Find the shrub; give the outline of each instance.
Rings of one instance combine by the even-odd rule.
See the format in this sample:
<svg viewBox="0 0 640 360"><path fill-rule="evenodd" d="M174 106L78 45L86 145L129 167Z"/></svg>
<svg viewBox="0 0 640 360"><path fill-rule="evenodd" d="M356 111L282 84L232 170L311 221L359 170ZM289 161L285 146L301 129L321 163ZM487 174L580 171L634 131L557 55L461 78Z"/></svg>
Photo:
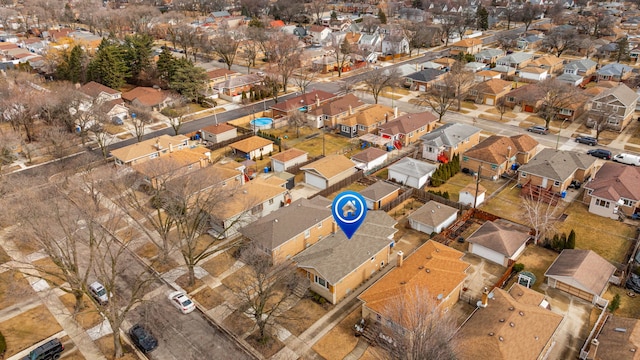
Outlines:
<svg viewBox="0 0 640 360"><path fill-rule="evenodd" d="M613 313L619 308L620 304L620 296L619 294L615 294L614 298L612 300L607 309L612 313Z"/></svg>
<svg viewBox="0 0 640 360"><path fill-rule="evenodd" d="M2 333L0 333L0 358L3 358L6 351L6 341Z"/></svg>
<svg viewBox="0 0 640 360"><path fill-rule="evenodd" d="M513 267L513 271L517 273L523 271L525 267L525 265L521 263L516 263Z"/></svg>

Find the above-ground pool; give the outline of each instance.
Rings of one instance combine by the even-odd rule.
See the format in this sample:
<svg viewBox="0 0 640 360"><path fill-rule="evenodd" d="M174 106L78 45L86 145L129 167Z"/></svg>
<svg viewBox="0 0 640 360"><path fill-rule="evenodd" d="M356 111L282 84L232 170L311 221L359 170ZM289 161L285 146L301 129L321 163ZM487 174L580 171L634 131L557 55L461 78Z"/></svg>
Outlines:
<svg viewBox="0 0 640 360"><path fill-rule="evenodd" d="M256 131L258 130L271 129L273 125L273 119L271 118L265 117L261 117L250 121L252 128Z"/></svg>

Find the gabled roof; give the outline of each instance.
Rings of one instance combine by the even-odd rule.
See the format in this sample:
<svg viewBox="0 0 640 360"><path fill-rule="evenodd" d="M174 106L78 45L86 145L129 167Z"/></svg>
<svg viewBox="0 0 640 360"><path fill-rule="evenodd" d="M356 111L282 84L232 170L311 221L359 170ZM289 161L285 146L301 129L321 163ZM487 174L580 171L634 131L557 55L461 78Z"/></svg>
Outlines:
<svg viewBox="0 0 640 360"><path fill-rule="evenodd" d="M451 147L457 146L461 142L477 133L481 132L481 129L473 126L461 123L448 123L420 137L424 144L434 145L438 147L442 146Z"/></svg>
<svg viewBox="0 0 640 360"><path fill-rule="evenodd" d="M529 152L537 147L539 143L527 134L523 134L510 137L506 137L498 135L493 135L466 151L464 156L492 164L502 164L510 157L512 157L518 153Z"/></svg>
<svg viewBox="0 0 640 360"><path fill-rule="evenodd" d="M83 93L93 98L98 97L101 93L105 93L111 95L119 94L121 92L96 82L92 81L81 86L79 90Z"/></svg>
<svg viewBox="0 0 640 360"><path fill-rule="evenodd" d="M294 109L298 109L301 107L316 103L316 101L323 103L328 100L337 97L335 94L320 90L313 90L315 91L308 92L287 100L271 106L272 109L274 109L286 112Z"/></svg>
<svg viewBox="0 0 640 360"><path fill-rule="evenodd" d="M183 149L179 151L175 151L166 155L137 164L132 165L132 168L141 174L146 176L151 179L164 174L175 175L177 170L190 165L195 164L209 157L205 154L210 151L209 149L202 147L191 149Z"/></svg>
<svg viewBox="0 0 640 360"><path fill-rule="evenodd" d="M257 136L252 136L252 137L235 142L229 145L232 148L240 151L246 153L262 148L269 145L269 144L273 144L273 141Z"/></svg>
<svg viewBox="0 0 640 360"><path fill-rule="evenodd" d="M379 126L379 132L390 135L405 134L418 130L432 122L437 121L437 118L431 112L425 111L426 112L415 113L411 113L400 116L399 117Z"/></svg>
<svg viewBox="0 0 640 360"><path fill-rule="evenodd" d="M426 175L431 173L437 169L437 166L433 165L429 163L417 160L410 158L406 157L401 160L389 166L388 169L411 177L422 177Z"/></svg>
<svg viewBox="0 0 640 360"><path fill-rule="evenodd" d="M444 71L432 68L425 68L426 69L406 75L406 77L416 81L425 82L433 81L434 80L446 73Z"/></svg>
<svg viewBox="0 0 640 360"><path fill-rule="evenodd" d="M324 178L328 180L343 172L355 167L355 164L349 159L342 155L330 155L325 157L304 166L299 170L308 171L313 171Z"/></svg>
<svg viewBox="0 0 640 360"><path fill-rule="evenodd" d="M338 121L342 125L354 126L358 124L363 125L368 127L386 120L393 117L394 113L394 109L382 104L374 104L358 110L355 114L347 116Z"/></svg>
<svg viewBox="0 0 640 360"><path fill-rule="evenodd" d="M450 46L461 47L470 47L483 44L481 39L473 38L466 38L468 39L463 39L452 44L450 44Z"/></svg>
<svg viewBox="0 0 640 360"><path fill-rule="evenodd" d="M611 162L606 162L584 187L588 189L592 190L591 196L610 200L616 202L622 198L633 200L640 201L640 168L632 166Z"/></svg>
<svg viewBox="0 0 640 360"><path fill-rule="evenodd" d="M530 237L528 231L522 231L521 227L517 227L503 221L498 220L496 221L488 221L483 224L471 235L466 239L470 243L477 244L497 252L507 257L511 257L527 242Z"/></svg>
<svg viewBox="0 0 640 360"><path fill-rule="evenodd" d="M470 264L461 260L464 254L459 251L429 239L411 255L406 258L401 266L396 267L362 293L358 298L365 303L366 307L384 316L391 303L398 301L398 297L405 297L411 294L415 289L420 288L426 290L435 300L440 295L447 298L467 277L466 271Z"/></svg>
<svg viewBox="0 0 640 360"><path fill-rule="evenodd" d="M548 70L549 69L536 67L528 66L527 67L520 69L521 74L522 72L535 74L539 74L548 73Z"/></svg>
<svg viewBox="0 0 640 360"><path fill-rule="evenodd" d="M619 84L619 86L615 87L603 92L592 99L592 101L598 101L606 98L609 96L614 96L618 100L625 106L630 106L638 99L639 95L634 91L624 84Z"/></svg>
<svg viewBox="0 0 640 360"><path fill-rule="evenodd" d="M244 184L228 194L228 198L220 203L216 208L211 211L211 215L215 218L223 220L230 219L252 209L252 208L278 196L284 194L287 190L283 187L271 184L263 179L257 178Z"/></svg>
<svg viewBox="0 0 640 360"><path fill-rule="evenodd" d="M353 94L348 94L341 97L327 102L321 105L320 107L313 109L312 114L323 115L333 116L347 112L365 105L358 97Z"/></svg>
<svg viewBox="0 0 640 360"><path fill-rule="evenodd" d="M207 132L213 134L221 134L226 132L235 130L236 128L226 123L218 123L220 124L216 124L205 127L201 129L203 132Z"/></svg>
<svg viewBox="0 0 640 360"><path fill-rule="evenodd" d="M485 49L475 54L476 59L477 58L484 59L490 59L494 57L503 55L504 51L500 49Z"/></svg>
<svg viewBox="0 0 640 360"><path fill-rule="evenodd" d="M507 88L511 89L512 82L500 79L493 78L486 81L477 84L474 87L475 90L482 94L494 94L492 95L498 94L502 92Z"/></svg>
<svg viewBox="0 0 640 360"><path fill-rule="evenodd" d="M136 100L143 105L151 107L158 105L165 101L168 98L169 94L162 90L149 87L137 87L122 94L122 98L127 101L132 102Z"/></svg>
<svg viewBox="0 0 640 360"><path fill-rule="evenodd" d="M505 63L505 62L510 64L513 63L518 64L531 58L532 58L532 54L521 52L515 52L513 53L505 56L498 59L497 59L496 63Z"/></svg>
<svg viewBox="0 0 640 360"><path fill-rule="evenodd" d="M296 236L321 223L332 216L330 208L315 203L306 199L302 198L295 201L288 206L279 209L240 229L239 232L243 235L264 248L272 251Z"/></svg>
<svg viewBox="0 0 640 360"><path fill-rule="evenodd" d="M458 212L458 209L440 203L432 200L428 202L407 217L410 219L426 225L434 227L439 225Z"/></svg>
<svg viewBox="0 0 640 360"><path fill-rule="evenodd" d="M547 277L553 278L580 289L599 296L606 290L610 278L614 273L616 268L606 260L591 250L573 249L564 249L543 275Z"/></svg>
<svg viewBox="0 0 640 360"><path fill-rule="evenodd" d="M159 148L168 150L171 145L177 145L189 140L186 136L180 135L172 136L164 134L166 135L161 135L155 138L149 139L117 149L111 150L111 155L125 163L160 151Z"/></svg>
<svg viewBox="0 0 640 360"><path fill-rule="evenodd" d="M271 156L271 159L273 159L284 163L285 162L289 161L294 159L308 154L308 152L295 148L291 148L289 149L284 151L277 154Z"/></svg>
<svg viewBox="0 0 640 360"><path fill-rule="evenodd" d="M543 296L530 289L515 283L509 292L498 288L493 289L493 298L488 300L488 306L484 308L479 307L462 327L456 336L459 342L458 359L463 360L492 359L506 359L533 360L541 358L542 352L553 339L554 335L562 321L563 316L555 313L541 306Z"/></svg>
<svg viewBox="0 0 640 360"><path fill-rule="evenodd" d="M562 182L566 180L579 169L586 169L592 166L596 162L595 158L589 155L570 151L555 150L549 148L545 148L526 164L521 166L518 171L538 176L545 177Z"/></svg>
<svg viewBox="0 0 640 360"><path fill-rule="evenodd" d="M565 66L565 69L574 69L580 71L586 71L593 68L597 65L597 63L590 59L582 59L578 60L575 60L569 63Z"/></svg>
<svg viewBox="0 0 640 360"><path fill-rule="evenodd" d="M373 201L377 201L382 199L387 196L399 190L398 186L388 182L384 181L377 181L377 182L358 192L365 198Z"/></svg>
<svg viewBox="0 0 640 360"><path fill-rule="evenodd" d="M556 80L573 84L580 80L584 80L584 76L567 73L564 73L559 76L556 77Z"/></svg>
<svg viewBox="0 0 640 360"><path fill-rule="evenodd" d="M229 78L214 85L214 88L219 89L227 89L239 87L260 83L264 80L260 76L253 74L246 74L238 76Z"/></svg>
<svg viewBox="0 0 640 360"><path fill-rule="evenodd" d="M608 76L620 76L633 70L633 68L629 66L623 64L617 63L610 63L603 66L597 70L597 75Z"/></svg>
<svg viewBox="0 0 640 360"><path fill-rule="evenodd" d="M383 156L387 155L387 152L381 149L373 147L369 147L363 151L351 157L352 160L361 162L366 163L377 159Z"/></svg>
<svg viewBox="0 0 640 360"><path fill-rule="evenodd" d="M207 75L209 79L215 79L223 77L227 75L232 75L239 74L239 73L235 71L222 68L218 69L214 69L207 71Z"/></svg>
<svg viewBox="0 0 640 360"><path fill-rule="evenodd" d="M351 273L364 263L369 262L371 257L389 246L392 241L390 237L398 231L394 225L398 222L382 211L369 211L363 222L351 239L347 239L343 232L339 231L319 241L293 258L299 268L313 269L323 278L333 285L339 283L343 278Z"/></svg>

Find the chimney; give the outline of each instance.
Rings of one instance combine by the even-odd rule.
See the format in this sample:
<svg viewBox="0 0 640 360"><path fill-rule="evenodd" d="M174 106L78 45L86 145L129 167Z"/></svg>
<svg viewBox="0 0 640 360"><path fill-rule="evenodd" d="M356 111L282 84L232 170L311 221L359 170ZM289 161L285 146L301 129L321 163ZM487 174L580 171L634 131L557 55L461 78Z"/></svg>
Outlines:
<svg viewBox="0 0 640 360"><path fill-rule="evenodd" d="M170 142L169 144L169 152L172 153L173 151L173 146Z"/></svg>
<svg viewBox="0 0 640 360"><path fill-rule="evenodd" d="M394 107L394 118L395 120L398 116L398 107Z"/></svg>
<svg viewBox="0 0 640 360"><path fill-rule="evenodd" d="M162 146L161 146L158 138L156 138L156 141L155 146L157 150L161 150L162 148Z"/></svg>
<svg viewBox="0 0 640 360"><path fill-rule="evenodd" d="M482 294L481 302L479 302L479 306L483 308L487 307L488 303L488 297L489 291L487 287L484 287Z"/></svg>
<svg viewBox="0 0 640 360"><path fill-rule="evenodd" d="M596 358L597 351L599 344L599 340L595 338L593 339L592 339L590 347L587 355L586 360L595 360Z"/></svg>
<svg viewBox="0 0 640 360"><path fill-rule="evenodd" d="M318 94L316 93L315 95L316 107L319 107L320 105L320 100Z"/></svg>
<svg viewBox="0 0 640 360"><path fill-rule="evenodd" d="M349 115L353 115L353 112L352 107L353 106L349 105Z"/></svg>
<svg viewBox="0 0 640 360"><path fill-rule="evenodd" d="M403 253L402 251L398 251L397 254L397 267L402 267L403 263Z"/></svg>
<svg viewBox="0 0 640 360"><path fill-rule="evenodd" d="M332 233L336 233L338 229L338 226L336 222L334 222L336 221L332 222Z"/></svg>

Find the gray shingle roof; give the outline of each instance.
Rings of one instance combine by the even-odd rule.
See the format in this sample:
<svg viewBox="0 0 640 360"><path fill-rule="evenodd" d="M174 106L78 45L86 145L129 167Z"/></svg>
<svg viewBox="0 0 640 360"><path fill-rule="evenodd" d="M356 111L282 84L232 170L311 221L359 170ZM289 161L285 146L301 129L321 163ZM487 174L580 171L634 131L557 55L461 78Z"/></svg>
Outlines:
<svg viewBox="0 0 640 360"><path fill-rule="evenodd" d="M437 169L437 166L410 158L405 158L389 166L389 169L399 173L413 177L417 176L421 177L434 171Z"/></svg>
<svg viewBox="0 0 640 360"><path fill-rule="evenodd" d="M494 57L499 56L504 54L504 51L499 49L485 49L476 54L475 57L477 59L490 59Z"/></svg>
<svg viewBox="0 0 640 360"><path fill-rule="evenodd" d="M371 200L376 201L380 200L386 196L398 190L400 188L393 184L383 181L378 181L372 185L360 191L360 194L367 199Z"/></svg>
<svg viewBox="0 0 640 360"><path fill-rule="evenodd" d="M591 101L596 101L607 98L608 96L612 95L622 103L626 106L631 106L639 97L637 93L624 84L620 84L620 85L613 88L607 90L594 97Z"/></svg>
<svg viewBox="0 0 640 360"><path fill-rule="evenodd" d="M577 169L587 169L595 163L595 158L589 155L570 151L564 151L545 148L526 164L521 166L518 171L560 181L564 181L574 174Z"/></svg>
<svg viewBox="0 0 640 360"><path fill-rule="evenodd" d="M383 211L369 211L366 216L364 222L351 239L347 239L342 230L321 240L294 257L293 260L297 263L298 267L314 269L317 273L331 284L336 284L346 276L384 248L389 246L392 241L390 237L398 230L394 227L397 222Z"/></svg>
<svg viewBox="0 0 640 360"><path fill-rule="evenodd" d="M436 79L444 73L443 71L431 68L427 68L420 71L412 73L406 76L406 77L416 81L427 82L432 81Z"/></svg>
<svg viewBox="0 0 640 360"><path fill-rule="evenodd" d="M456 145L475 134L480 132L481 129L470 125L459 123L448 123L420 137L424 144L431 145L440 146L444 145L448 147L456 146Z"/></svg>
<svg viewBox="0 0 640 360"><path fill-rule="evenodd" d="M416 221L429 226L437 226L443 223L447 219L458 212L458 209L445 205L435 201L430 201L411 214L408 218L412 220Z"/></svg>
<svg viewBox="0 0 640 360"><path fill-rule="evenodd" d="M543 275L551 277L596 295L601 295L608 285L609 279L615 271L615 267L606 260L591 250L569 249L565 249L561 253Z"/></svg>
<svg viewBox="0 0 640 360"><path fill-rule="evenodd" d="M578 60L575 60L569 63L565 66L565 69L576 69L579 71L586 71L592 68L597 65L597 63L590 59L582 59Z"/></svg>
<svg viewBox="0 0 640 360"><path fill-rule="evenodd" d="M518 249L524 244L525 244L530 237L529 233L503 223L497 222L487 221L470 236L467 240L470 243L477 244L497 252L508 257L513 256Z"/></svg>
<svg viewBox="0 0 640 360"><path fill-rule="evenodd" d="M624 73L627 73L633 70L630 66L625 65L618 63L611 63L606 65L605 65L597 71L598 76L599 75L606 76L620 76Z"/></svg>
<svg viewBox="0 0 640 360"><path fill-rule="evenodd" d="M265 248L273 250L295 236L314 226L332 216L330 209L318 199L318 201L314 201L305 199L300 199L287 206L279 209L266 216L261 218L239 230L239 232L248 238L260 244Z"/></svg>

